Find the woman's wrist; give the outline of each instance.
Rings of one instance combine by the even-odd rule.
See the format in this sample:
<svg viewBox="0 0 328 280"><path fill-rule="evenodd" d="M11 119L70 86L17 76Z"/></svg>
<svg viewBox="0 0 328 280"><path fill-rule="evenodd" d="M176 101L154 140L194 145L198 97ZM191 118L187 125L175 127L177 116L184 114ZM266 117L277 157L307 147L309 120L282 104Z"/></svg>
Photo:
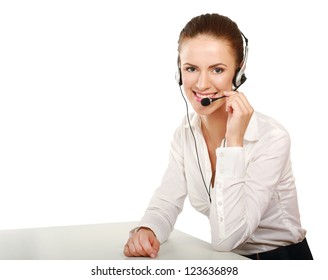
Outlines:
<svg viewBox="0 0 328 280"><path fill-rule="evenodd" d="M156 238L156 236L154 232L151 228L147 227L139 227L136 232L139 232L141 230L146 230L152 232Z"/></svg>
<svg viewBox="0 0 328 280"><path fill-rule="evenodd" d="M243 147L243 139L237 139L229 138L225 138L223 142L223 147Z"/></svg>

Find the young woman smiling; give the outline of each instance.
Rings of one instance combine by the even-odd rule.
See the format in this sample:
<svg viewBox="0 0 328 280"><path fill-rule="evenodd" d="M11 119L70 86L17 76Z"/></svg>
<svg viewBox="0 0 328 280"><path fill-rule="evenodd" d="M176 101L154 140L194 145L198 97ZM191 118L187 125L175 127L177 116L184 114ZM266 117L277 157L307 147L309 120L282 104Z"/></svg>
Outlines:
<svg viewBox="0 0 328 280"><path fill-rule="evenodd" d="M146 211L137 228L132 231L124 249L125 256L145 256L156 257L162 243L168 239L187 195L193 207L208 217L210 223L213 249L220 251L233 251L253 259L313 259L305 237L306 232L301 226L295 182L290 162L290 139L287 131L277 121L254 110L243 93L236 90L246 79L244 72L247 58L248 41L233 20L218 14L205 14L191 19L180 33L178 44L178 81L195 112L186 117L176 131L172 140L169 163L160 186L155 192Z"/></svg>

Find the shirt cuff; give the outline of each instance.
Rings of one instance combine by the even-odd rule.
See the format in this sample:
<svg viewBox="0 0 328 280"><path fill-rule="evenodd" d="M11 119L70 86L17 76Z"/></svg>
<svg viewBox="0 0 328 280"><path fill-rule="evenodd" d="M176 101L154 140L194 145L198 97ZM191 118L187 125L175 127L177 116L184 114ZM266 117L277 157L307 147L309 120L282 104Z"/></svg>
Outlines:
<svg viewBox="0 0 328 280"><path fill-rule="evenodd" d="M245 170L245 152L243 147L220 147L216 149L217 163L216 170L217 168L217 173L218 177L225 178L239 178L244 176Z"/></svg>
<svg viewBox="0 0 328 280"><path fill-rule="evenodd" d="M137 227L133 229L135 233L140 227L146 227L152 230L156 237L162 245L167 239L169 235L169 233L166 233L166 231L164 227L159 223L158 222L152 214L150 214L148 215L143 217L143 218L137 226ZM159 219L158 216L157 219Z"/></svg>

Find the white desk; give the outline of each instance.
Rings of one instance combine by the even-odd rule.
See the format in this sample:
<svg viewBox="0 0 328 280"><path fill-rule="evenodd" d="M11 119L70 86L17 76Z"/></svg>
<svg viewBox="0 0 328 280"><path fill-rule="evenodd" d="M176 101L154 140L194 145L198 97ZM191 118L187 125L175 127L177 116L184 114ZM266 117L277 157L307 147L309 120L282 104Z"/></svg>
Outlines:
<svg viewBox="0 0 328 280"><path fill-rule="evenodd" d="M0 231L0 259L5 260L35 260L39 259L46 260L110 260L133 259L141 259L139 258L126 258L123 253L123 248L129 236L129 230L135 226L135 223L109 223L107 224L102 224L71 226L30 229L6 230ZM211 245L206 242L196 238L175 229L166 243L162 244L157 259L166 260L174 260L229 259L248 259L237 254L228 252L218 252L212 249Z"/></svg>

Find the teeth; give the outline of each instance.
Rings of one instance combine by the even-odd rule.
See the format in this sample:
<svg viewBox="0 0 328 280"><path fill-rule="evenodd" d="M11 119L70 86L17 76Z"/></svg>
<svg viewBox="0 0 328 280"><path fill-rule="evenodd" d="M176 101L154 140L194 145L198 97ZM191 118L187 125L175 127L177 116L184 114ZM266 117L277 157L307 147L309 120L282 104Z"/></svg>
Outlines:
<svg viewBox="0 0 328 280"><path fill-rule="evenodd" d="M195 91L196 96L200 98L209 98L213 97L216 93L208 94L200 94L196 92Z"/></svg>

